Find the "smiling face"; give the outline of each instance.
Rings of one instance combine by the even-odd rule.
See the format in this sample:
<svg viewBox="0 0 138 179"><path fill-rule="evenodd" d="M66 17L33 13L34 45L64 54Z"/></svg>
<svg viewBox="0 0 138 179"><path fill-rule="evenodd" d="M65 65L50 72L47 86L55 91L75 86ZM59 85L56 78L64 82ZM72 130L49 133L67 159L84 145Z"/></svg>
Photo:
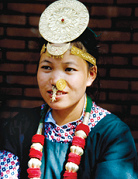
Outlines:
<svg viewBox="0 0 138 179"><path fill-rule="evenodd" d="M88 65L86 61L79 57L74 55L71 55L69 49L64 55L62 59L56 59L48 57L46 53L43 53L41 56L38 69L37 78L40 92L43 98L48 105L54 110L54 109L58 110L62 110L79 106L82 104L84 105L84 97L86 89L86 87L91 85L95 78L95 75L94 75L88 71ZM55 86L57 81L60 79L64 79L66 82L66 86L63 91L58 91L56 97L56 101L52 102L51 103L52 92L52 88L53 84Z"/></svg>

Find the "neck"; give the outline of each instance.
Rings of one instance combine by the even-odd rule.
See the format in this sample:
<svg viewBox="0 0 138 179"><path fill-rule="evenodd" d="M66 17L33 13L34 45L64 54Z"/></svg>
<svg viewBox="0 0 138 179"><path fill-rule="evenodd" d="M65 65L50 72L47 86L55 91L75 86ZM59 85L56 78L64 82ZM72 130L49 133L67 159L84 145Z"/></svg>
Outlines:
<svg viewBox="0 0 138 179"><path fill-rule="evenodd" d="M76 120L80 118L82 114L85 101L85 95L80 99L81 100L72 106L66 109L58 110L52 109L52 116L58 125L61 126L68 123Z"/></svg>

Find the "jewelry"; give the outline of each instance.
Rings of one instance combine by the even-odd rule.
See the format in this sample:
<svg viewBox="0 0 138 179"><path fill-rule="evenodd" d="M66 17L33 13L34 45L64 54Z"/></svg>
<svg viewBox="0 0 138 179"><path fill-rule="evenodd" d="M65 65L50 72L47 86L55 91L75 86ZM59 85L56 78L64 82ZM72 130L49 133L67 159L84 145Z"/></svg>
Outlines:
<svg viewBox="0 0 138 179"><path fill-rule="evenodd" d="M27 170L28 174L28 178L32 179L32 178L36 179L40 179L41 175L40 167L41 165L42 152L44 143L44 138L45 138L43 134L42 136L43 130L43 122L45 115L45 111L49 110L48 109L48 108L46 105L41 111L41 116L42 116L39 124L37 132L32 138L32 144L30 150L29 157L31 158L28 162L28 166L29 168Z"/></svg>
<svg viewBox="0 0 138 179"><path fill-rule="evenodd" d="M52 93L53 91L52 96L52 102L56 101L56 94L58 90L62 91L66 86L66 81L63 79L59 79L56 83L56 87L54 86L52 86Z"/></svg>
<svg viewBox="0 0 138 179"><path fill-rule="evenodd" d="M83 59L89 62L95 66L96 64L96 58L91 55L88 53L84 52L80 49L74 46L72 46L71 49L71 54L78 56Z"/></svg>
<svg viewBox="0 0 138 179"><path fill-rule="evenodd" d="M88 124L92 103L91 98L87 96L87 105L84 118L83 121L83 123L79 124L76 128L75 137L74 135L72 142L72 147L71 145L70 150L71 152L69 153L67 162L65 166L66 170L63 176L64 179L77 179L77 172L79 168L80 161L83 154L84 153L83 150L85 147L85 139L88 135L90 130L89 129ZM31 159L29 160L28 164L29 168L27 170L28 174L28 178L34 179L40 179L41 175L40 167L41 165L42 151L44 143L44 137L42 134L43 123L43 119L45 115L45 107L42 111L42 116L37 132L32 138L32 143L29 155Z"/></svg>
<svg viewBox="0 0 138 179"><path fill-rule="evenodd" d="M66 43L71 41L75 39L81 35L85 30L88 25L89 19L89 14L87 9L85 5L82 3L76 0L60 0L56 1L51 4L45 9L40 18L39 25L39 31L42 37L49 42L54 43Z"/></svg>
<svg viewBox="0 0 138 179"><path fill-rule="evenodd" d="M46 45L44 43L41 49L40 54L41 55L46 52Z"/></svg>
<svg viewBox="0 0 138 179"><path fill-rule="evenodd" d="M58 90L62 91L66 86L66 81L64 79L60 79L56 82L56 86Z"/></svg>
<svg viewBox="0 0 138 179"><path fill-rule="evenodd" d="M41 55L46 52L47 55L50 59L50 57L55 58L63 59L61 58L63 58L63 54L70 48L70 43L57 44L53 44L47 43L47 45L44 44L42 47L41 52L40 50L40 55Z"/></svg>
<svg viewBox="0 0 138 179"><path fill-rule="evenodd" d="M63 55L69 48L70 47L70 43L55 44L52 44L48 42L46 47L47 49L47 51L50 55L57 56Z"/></svg>
<svg viewBox="0 0 138 179"><path fill-rule="evenodd" d="M66 44L62 44L62 46L57 46L51 45L48 43L46 47L45 45L45 43L42 47L40 54L41 55L46 52L48 57L59 58L63 58L63 54L70 48L70 43ZM89 62L95 66L96 64L96 58L89 54L90 53L85 52L82 50L74 46L72 46L71 49L70 53L74 55L78 56L83 59ZM49 48L49 51L48 49L46 48ZM46 50L47 49L47 52Z"/></svg>
<svg viewBox="0 0 138 179"><path fill-rule="evenodd" d="M56 101L56 92L58 91L56 87L54 86L52 86L52 99L51 97L52 102Z"/></svg>
<svg viewBox="0 0 138 179"><path fill-rule="evenodd" d="M79 124L76 128L75 136L73 138L72 142L72 146L70 148L70 153L69 153L67 162L65 166L66 171L65 172L63 176L63 179L77 179L77 171L78 171L81 158L81 157L83 154L84 153L83 150L85 147L85 140L87 137L90 131L88 126L89 116L90 118L90 113L92 105L92 103L91 98L87 96L87 105L85 115L83 121L83 123Z"/></svg>

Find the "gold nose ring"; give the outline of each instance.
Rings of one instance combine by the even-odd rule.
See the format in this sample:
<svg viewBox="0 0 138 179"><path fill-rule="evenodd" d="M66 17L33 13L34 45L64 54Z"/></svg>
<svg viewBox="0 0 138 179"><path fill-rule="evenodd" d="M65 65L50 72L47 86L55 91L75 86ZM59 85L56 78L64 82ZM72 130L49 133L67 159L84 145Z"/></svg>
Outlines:
<svg viewBox="0 0 138 179"><path fill-rule="evenodd" d="M66 87L66 81L63 79L59 79L56 83L56 88L61 91Z"/></svg>

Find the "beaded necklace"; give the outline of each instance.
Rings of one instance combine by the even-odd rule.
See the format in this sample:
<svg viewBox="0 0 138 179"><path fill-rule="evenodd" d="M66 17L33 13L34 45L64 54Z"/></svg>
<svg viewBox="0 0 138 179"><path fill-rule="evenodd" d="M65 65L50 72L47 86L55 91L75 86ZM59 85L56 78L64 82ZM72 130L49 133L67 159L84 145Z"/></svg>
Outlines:
<svg viewBox="0 0 138 179"><path fill-rule="evenodd" d="M88 125L88 123L90 115L92 105L92 101L90 97L88 95L87 97L86 106L85 115L82 123L77 126L76 129L75 134L72 141L72 145L70 148L70 152L68 156L67 162L65 166L65 170L66 169L63 175L63 179L77 179L77 172L79 168L79 166L81 159L82 154L83 156L85 145L85 140L87 137L90 131ZM41 117L42 116L39 124L37 132L32 138L32 144L31 146L29 155L30 159L28 163L29 168L27 170L28 174L28 178L35 179L40 179L41 175L40 167L41 165L42 153L44 142L44 138L45 138L43 134L43 123L45 115L45 111L47 111L47 106L45 106L41 113Z"/></svg>

